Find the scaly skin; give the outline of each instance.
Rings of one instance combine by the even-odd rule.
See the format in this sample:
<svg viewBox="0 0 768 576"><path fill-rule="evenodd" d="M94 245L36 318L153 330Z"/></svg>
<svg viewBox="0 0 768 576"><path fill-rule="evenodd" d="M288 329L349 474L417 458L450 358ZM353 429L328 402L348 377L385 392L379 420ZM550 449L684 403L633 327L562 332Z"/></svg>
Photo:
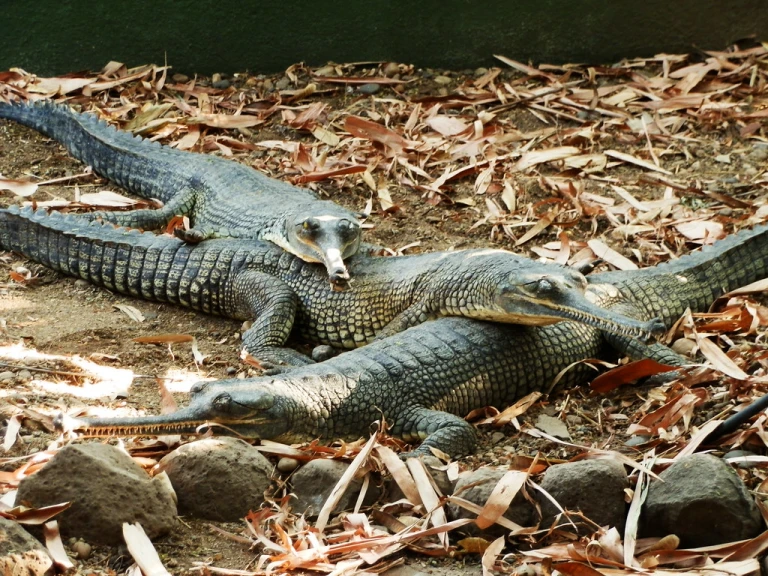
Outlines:
<svg viewBox="0 0 768 576"><path fill-rule="evenodd" d="M354 348L436 317L461 316L507 322L540 325L567 319L582 321L620 334L643 335L662 329L661 323L640 321L607 312L585 298L586 279L577 272L555 265L539 263L501 250L472 250L387 258L358 255L349 261L355 276L351 289L341 292L329 290L322 267L306 263L271 244L249 239L217 239L190 245L175 238L114 228L109 224L90 223L76 217L13 207L0 211L0 247L13 250L54 269L124 294L187 306L197 310L242 320L254 319L254 325L242 335L245 349L271 368L278 364L299 365L311 362L306 357L283 346L294 324L306 339L340 348Z"/></svg>
<svg viewBox="0 0 768 576"><path fill-rule="evenodd" d="M34 129L60 142L74 157L91 166L99 174L143 198L161 200L165 205L159 210L137 210L129 212L99 211L84 216L90 219L98 218L117 225L148 230L164 227L174 215L185 215L191 218L193 229L181 234L184 239L195 242L214 237L245 237L269 240L308 262L324 262L332 282L343 285L349 277L343 261L358 250L361 232L356 214L329 201L319 200L312 192L268 177L242 164L213 156L180 151L115 129L90 114L78 114L66 107L48 102L33 104L0 102L0 118L7 118Z"/></svg>
<svg viewBox="0 0 768 576"><path fill-rule="evenodd" d="M383 416L391 426L391 433L410 442L424 441L412 454L428 454L431 446L454 456L471 453L477 441L475 429L461 417L476 409L491 405L501 409L527 393L548 387L559 373L571 366L558 385L564 387L582 384L592 372L577 361L603 354L608 344L599 330L569 321L541 328L488 324L460 318L445 318L419 326L317 365L298 368L272 378L264 377L247 380L224 380L194 385L190 405L172 414L132 418L84 419L73 422L73 429L93 436L181 433L193 433L206 423L220 424L240 435L287 442L344 437L356 438L369 432L370 424ZM590 289L598 303L643 315L662 315L669 325L689 307L694 311L704 310L720 294L768 275L768 227L760 226L669 264L634 272L612 272L590 276ZM686 361L661 345L646 346L629 340L615 339L611 343L633 356L648 356L676 366Z"/></svg>

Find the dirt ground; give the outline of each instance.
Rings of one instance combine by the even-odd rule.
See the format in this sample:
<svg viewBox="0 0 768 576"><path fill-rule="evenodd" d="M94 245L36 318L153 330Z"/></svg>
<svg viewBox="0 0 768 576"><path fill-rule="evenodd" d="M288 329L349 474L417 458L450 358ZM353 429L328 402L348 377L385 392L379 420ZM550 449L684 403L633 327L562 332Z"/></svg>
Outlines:
<svg viewBox="0 0 768 576"><path fill-rule="evenodd" d="M181 406L189 386L199 379L256 373L238 359L240 323L123 296L60 275L11 253L0 255L0 370L14 373L0 383L3 401L50 415L91 407L98 413L157 413L161 407L156 378L162 378ZM376 203L368 221L367 240L395 249L417 242L416 251L496 245L537 257L532 250L557 241L565 229L574 243L599 238L618 252L636 261L632 248L642 248L641 255L650 259L645 246L605 232L615 224L601 216L552 224L520 247L488 217L485 198L475 195L476 173L454 181L450 198L476 197L477 202L427 202L427 194L406 185L393 173L380 175L398 209L385 211ZM681 191L682 203L694 214L701 207L703 218L724 221L727 233L765 202L765 184L755 183L768 157L761 154L766 140L740 136L739 123L726 120L694 126L685 147L662 156L663 164L683 185L740 199L745 205L719 203L715 197ZM624 431L651 388L641 386L616 390L595 398L585 389L565 391L534 406L520 421L532 425L540 413L557 414L567 406L574 443L608 447L632 454ZM0 120L0 174L11 179L32 176L40 182L83 173L83 168L62 146L26 128ZM244 546L210 530L208 522L183 519L179 532L155 544L168 568L181 574L196 562L209 562L222 568L247 569L258 555ZM552 461L573 457L574 451L534 440L510 426L501 429L483 428L483 446L477 454L461 461L463 469L488 463L513 464L517 455L532 456L540 450ZM483 72L416 70L404 94L413 97L442 97L454 87L469 83ZM567 118L545 117L536 108L512 107L498 112L498 119L524 133L551 128L563 131L580 126ZM282 116L273 116L267 123L242 131L229 130L227 134L252 143L268 140L311 142L313 136L291 127ZM616 183L631 184L633 196L640 201L661 200L670 189L648 180L644 168L628 163L611 169L610 176ZM76 194L103 190L124 191L94 175L40 187L33 200L74 199ZM538 172L514 174L518 206L534 206L552 201L553 192L542 184L542 175L557 175L559 170L549 167ZM410 555L406 563L414 570L435 574L480 573L478 555L456 560ZM358 177L348 175L345 186L329 180L318 182L319 191L342 204L362 211L371 192ZM6 456L19 458L45 449L56 436L31 420L21 429L21 438ZM81 569L96 572L123 571L127 565L125 550L97 547ZM189 342L167 346L135 343L133 338L164 333L191 334L206 361L197 365ZM332 114L370 97L348 89L343 96L317 94L310 101L326 103ZM637 141L622 140L620 133L595 140L589 147L594 154L609 148L636 154ZM667 243L667 253L653 251L651 262L697 247L680 236L662 235L659 244ZM585 180L585 192L623 200L598 180ZM264 151L239 151L235 160L256 166L264 163ZM118 305L134 306L145 317L143 323L130 318ZM116 370L101 378L92 371L99 366L130 371L132 380ZM384 84L375 97L403 97ZM2 205L21 202L6 190L0 199ZM10 272L23 275L30 270L33 281L15 282ZM514 83L520 74L504 70L500 79ZM713 406L704 404L693 421L707 417ZM233 534L241 532L241 524L219 525ZM2 469L12 470L19 462L6 460ZM279 83L283 75L258 80Z"/></svg>

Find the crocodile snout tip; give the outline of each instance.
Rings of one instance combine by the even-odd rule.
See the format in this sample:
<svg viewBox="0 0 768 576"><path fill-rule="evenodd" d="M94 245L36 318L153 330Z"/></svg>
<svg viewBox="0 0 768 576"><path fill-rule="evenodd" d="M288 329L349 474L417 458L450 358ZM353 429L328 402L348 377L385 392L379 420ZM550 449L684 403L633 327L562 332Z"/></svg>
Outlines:
<svg viewBox="0 0 768 576"><path fill-rule="evenodd" d="M643 338L644 342L649 342L663 335L666 331L666 327L661 318L655 318L648 321L647 326L647 332Z"/></svg>
<svg viewBox="0 0 768 576"><path fill-rule="evenodd" d="M335 268L330 271L329 275L329 279L332 286L335 290L342 290L347 288L350 276L346 268Z"/></svg>

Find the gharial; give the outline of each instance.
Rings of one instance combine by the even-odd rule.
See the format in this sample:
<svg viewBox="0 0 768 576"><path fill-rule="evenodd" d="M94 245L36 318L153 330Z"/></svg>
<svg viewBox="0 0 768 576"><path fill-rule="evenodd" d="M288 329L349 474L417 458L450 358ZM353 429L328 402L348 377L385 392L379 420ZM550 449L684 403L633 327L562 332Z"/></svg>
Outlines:
<svg viewBox="0 0 768 576"><path fill-rule="evenodd" d="M358 254L349 261L356 280L354 288L340 292L328 290L324 270L318 265L306 263L272 244L250 239L213 239L190 245L173 237L116 228L108 224L84 221L76 216L12 207L0 211L0 248L15 251L49 267L118 292L157 301L179 304L198 310L242 320L254 319L252 327L243 333L244 348L274 372L282 365L302 365L312 360L283 345L295 324L299 334L310 341L340 348L353 348L440 316L461 316L504 322L541 325L569 319L584 322L615 333L646 338L664 328L659 320L641 321L607 311L585 298L586 279L580 273L561 266L537 262L502 250L481 249L395 257L376 257Z"/></svg>
<svg viewBox="0 0 768 576"><path fill-rule="evenodd" d="M98 219L123 226L148 230L162 228L176 215L188 215L193 226L190 230L177 232L183 239L195 242L214 237L246 237L268 240L306 261L325 263L332 284L344 286L350 277L343 261L358 250L361 238L361 229L357 214L330 201L321 200L312 192L266 176L243 164L210 155L185 152L115 129L91 114L79 114L64 106L45 101L38 103L0 103L0 116L32 128L60 142L77 159L91 166L95 172L143 198L161 200L163 208L135 210L127 212L101 211L84 214L85 219Z"/></svg>
<svg viewBox="0 0 768 576"><path fill-rule="evenodd" d="M69 423L73 429L91 436L194 433L203 429L286 442L366 436L373 421L383 418L391 425L391 434L420 445L410 455L429 454L432 447L454 456L470 453L477 443L476 429L462 418L472 410L488 406L502 408L531 391L543 389L561 374L560 386L573 386L586 380L590 370L578 361L603 354L607 344L632 357L649 357L670 365L684 365L687 360L659 343L648 345L623 337L608 336L589 326L568 322L540 328L491 324L460 318L446 318L423 324L317 365L296 368L278 376L243 380L224 380L199 383L192 387L190 405L172 414L130 418L79 419ZM636 271L600 273L589 277L589 289L603 305L643 317L660 316L668 327L688 308L700 312L725 292L768 275L768 226L760 225L672 262Z"/></svg>

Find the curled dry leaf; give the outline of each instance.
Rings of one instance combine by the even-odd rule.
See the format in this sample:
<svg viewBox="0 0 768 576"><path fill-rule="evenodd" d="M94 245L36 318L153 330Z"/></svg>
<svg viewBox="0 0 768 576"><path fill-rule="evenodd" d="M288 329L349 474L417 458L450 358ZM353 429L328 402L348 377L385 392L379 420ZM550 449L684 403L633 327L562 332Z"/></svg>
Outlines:
<svg viewBox="0 0 768 576"><path fill-rule="evenodd" d="M123 536L130 554L145 576L172 576L164 567L154 547L139 523L133 524L123 523Z"/></svg>
<svg viewBox="0 0 768 576"><path fill-rule="evenodd" d="M22 197L26 197L30 196L36 192L39 185L31 181L11 179L6 178L0 175L0 190L8 190L17 196Z"/></svg>
<svg viewBox="0 0 768 576"><path fill-rule="evenodd" d="M141 312L136 308L132 306L123 304L114 304L113 307L121 311L132 320L139 323L144 322L145 318Z"/></svg>
<svg viewBox="0 0 768 576"><path fill-rule="evenodd" d="M609 247L599 239L593 238L587 242L588 246L592 249L596 256L602 259L620 270L634 270L638 269L638 266L630 260Z"/></svg>
<svg viewBox="0 0 768 576"><path fill-rule="evenodd" d="M649 358L631 362L625 365L619 366L597 376L589 386L595 392L603 394L620 386L637 380L646 377L675 370L676 367L661 364Z"/></svg>
<svg viewBox="0 0 768 576"><path fill-rule="evenodd" d="M57 566L63 570L75 569L75 566L69 558L62 542L57 522L55 520L44 523L43 532L46 547Z"/></svg>
<svg viewBox="0 0 768 576"><path fill-rule="evenodd" d="M18 413L10 417L7 421L3 445L4 452L7 452L11 449L17 440L23 417L24 414Z"/></svg>
<svg viewBox="0 0 768 576"><path fill-rule="evenodd" d="M146 344L168 344L188 342L192 342L194 339L193 335L169 333L171 334L161 334L153 336L143 336L132 339L134 342Z"/></svg>
<svg viewBox="0 0 768 576"><path fill-rule="evenodd" d="M90 206L110 208L127 208L139 204L140 202L122 195L115 192L105 190L97 193L91 193L81 194L79 199L80 203Z"/></svg>
<svg viewBox="0 0 768 576"><path fill-rule="evenodd" d="M326 501L320 511L315 526L321 533L327 524L331 512L336 506L347 489L352 480L369 456L376 444L377 435L372 435L363 449L357 455L329 495Z"/></svg>
<svg viewBox="0 0 768 576"><path fill-rule="evenodd" d="M384 145L393 155L401 154L408 145L408 142L401 136L392 130L380 124L355 116L350 116L345 119L344 125L344 129L355 137L362 138Z"/></svg>
<svg viewBox="0 0 768 576"><path fill-rule="evenodd" d="M23 506L19 506L0 512L0 515L13 520L21 524L30 525L39 525L44 524L49 521L58 514L71 506L71 502L66 502L39 508L30 508Z"/></svg>
<svg viewBox="0 0 768 576"><path fill-rule="evenodd" d="M746 380L750 377L740 368L715 344L709 338L697 337L697 343L701 352L710 362L716 369L729 376L738 380Z"/></svg>
<svg viewBox="0 0 768 576"><path fill-rule="evenodd" d="M527 473L516 471L508 471L499 481L494 488L476 521L477 526L482 530L488 528L500 517L505 513L514 498L525 483L527 477Z"/></svg>
<svg viewBox="0 0 768 576"><path fill-rule="evenodd" d="M515 165L514 170L519 171L523 171L533 166L543 163L561 160L580 154L580 150L576 147L572 146L565 146L532 151L524 153Z"/></svg>
<svg viewBox="0 0 768 576"><path fill-rule="evenodd" d="M505 542L505 538L502 536L493 541L486 549L483 554L481 561L483 576L492 576L497 573L494 568L498 556L503 549Z"/></svg>

